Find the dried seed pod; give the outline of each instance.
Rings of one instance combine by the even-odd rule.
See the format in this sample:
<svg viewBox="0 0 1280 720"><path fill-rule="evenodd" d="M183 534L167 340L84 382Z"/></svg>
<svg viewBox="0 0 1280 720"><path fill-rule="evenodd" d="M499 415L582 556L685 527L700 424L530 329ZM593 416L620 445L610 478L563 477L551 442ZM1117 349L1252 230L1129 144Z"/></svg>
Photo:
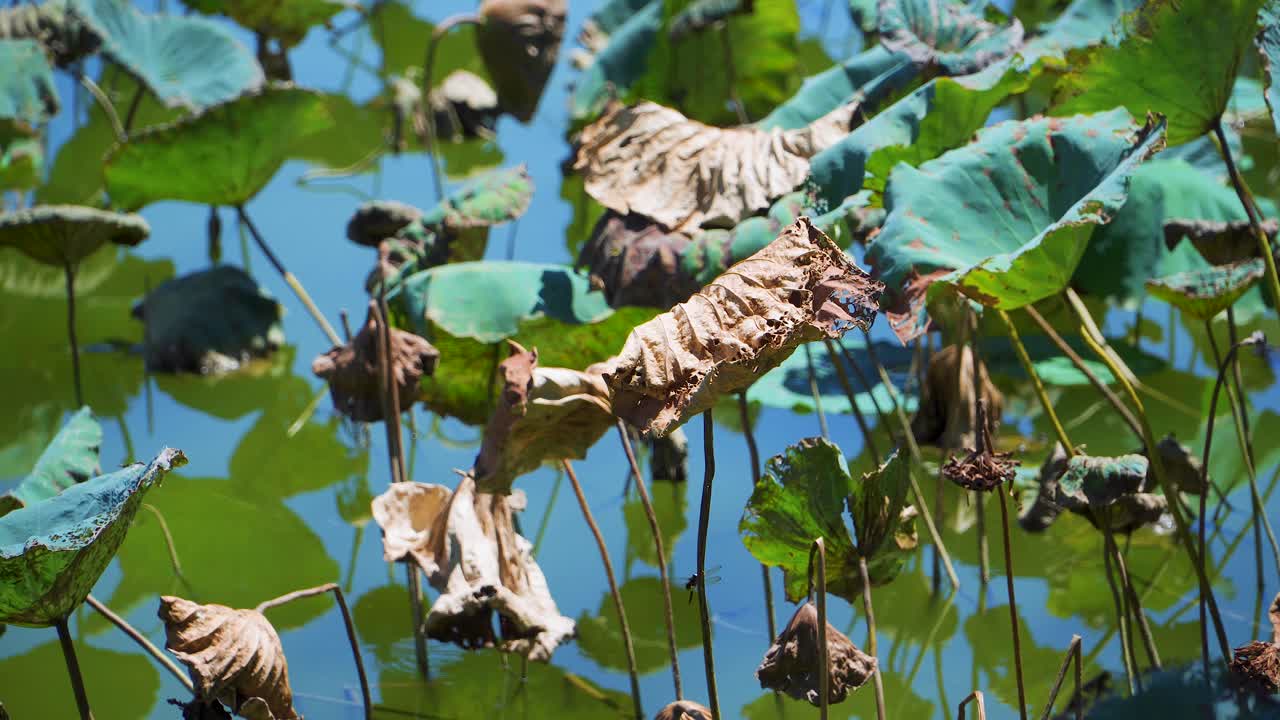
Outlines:
<svg viewBox="0 0 1280 720"><path fill-rule="evenodd" d="M337 410L356 421L373 422L384 419L382 392L379 381L378 346L378 331L376 325L376 304L371 300L365 323L349 344L336 347L312 360L312 372L329 383L331 397ZM440 354L427 340L411 333L392 328L390 332L390 362L392 379L399 387L400 412L410 409L417 398L419 380L434 373Z"/></svg>
<svg viewBox="0 0 1280 720"><path fill-rule="evenodd" d="M669 704L660 710L654 720L711 720L712 715L709 709L698 703L686 700L681 700Z"/></svg>
<svg viewBox="0 0 1280 720"><path fill-rule="evenodd" d="M819 679L816 673L820 658L818 643L818 620L816 608L812 603L806 602L798 608L786 627L772 643L756 673L762 687L783 692L796 699L819 705ZM828 684L828 703L839 703L869 680L877 667L877 659L861 651L843 634L828 623L826 628L830 673Z"/></svg>
<svg viewBox="0 0 1280 720"><path fill-rule="evenodd" d="M990 417L998 420L1003 413L1004 401L1002 393L991 381L984 364L979 369L982 393L975 392L973 367L974 355L971 347L951 345L934 354L930 361L917 412L912 421L912 430L918 442L951 449L975 447L976 407L978 398L986 400Z"/></svg>
<svg viewBox="0 0 1280 720"><path fill-rule="evenodd" d="M501 107L525 123L531 120L537 108L541 95L554 66L565 27L567 0L483 0L478 11L484 21L478 28L476 40L482 58L494 82Z"/></svg>
<svg viewBox="0 0 1280 720"><path fill-rule="evenodd" d="M1273 694L1280 690L1280 645L1268 642L1254 641L1235 649L1229 667L1236 680L1248 689L1264 694Z"/></svg>

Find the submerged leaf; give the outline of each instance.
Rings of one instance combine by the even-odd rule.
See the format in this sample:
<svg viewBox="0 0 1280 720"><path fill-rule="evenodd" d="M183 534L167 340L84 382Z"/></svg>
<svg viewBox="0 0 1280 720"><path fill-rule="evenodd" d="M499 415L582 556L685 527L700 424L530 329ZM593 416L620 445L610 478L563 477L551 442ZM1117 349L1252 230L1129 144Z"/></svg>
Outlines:
<svg viewBox="0 0 1280 720"><path fill-rule="evenodd" d="M945 75L961 75L976 72L1015 52L1022 43L1023 27L1015 17L1009 25L1002 27L988 21L968 5L950 0L879 0L878 22L881 41L888 49L906 54L917 64L926 68L935 68Z"/></svg>
<svg viewBox="0 0 1280 720"><path fill-rule="evenodd" d="M11 512L0 518L0 622L31 626L48 626L66 618L87 596L121 544L147 490L160 482L168 471L187 463L181 451L165 448L148 464L138 463L73 486L48 499Z"/></svg>
<svg viewBox="0 0 1280 720"><path fill-rule="evenodd" d="M540 661L548 661L555 648L573 636L574 621L560 615L543 574L533 556L531 543L514 530L514 512L525 505L522 492L504 496L476 493L474 479L465 474L454 492L443 486L412 482L396 483L373 501L374 519L383 530L385 557L389 562L411 557L427 575L431 585L440 592L425 620L429 637L455 643L467 649L493 646ZM500 615L499 632L495 633L493 613Z"/></svg>
<svg viewBox="0 0 1280 720"><path fill-rule="evenodd" d="M690 299L633 330L616 359L610 363L604 375L612 393L614 413L647 433L664 434L712 405L719 396L744 388L781 362L801 343L824 338L838 338L852 327L870 328L882 289L805 216L800 218L760 252L737 264Z"/></svg>
<svg viewBox="0 0 1280 720"><path fill-rule="evenodd" d="M498 406L488 421L473 472L477 488L482 493L508 494L515 479L549 461L584 458L587 451L613 424L608 390L603 381L600 364L590 366L584 371L538 366L537 348L528 351L512 341L511 355L498 366L503 385Z"/></svg>
<svg viewBox="0 0 1280 720"><path fill-rule="evenodd" d="M32 470L17 487L0 497L0 517L17 509L49 499L66 489L100 475L99 453L103 436L102 429L87 406L72 416L44 450Z"/></svg>
<svg viewBox="0 0 1280 720"><path fill-rule="evenodd" d="M807 176L810 158L850 129L857 103L841 106L807 127L794 130L763 130L752 127L717 128L687 118L677 111L647 101L632 107L617 105L583 131L573 168L583 174L586 191L601 204L621 214L636 213L653 219L670 230L691 232L703 226L729 227L766 208L775 199L795 189Z"/></svg>
<svg viewBox="0 0 1280 720"><path fill-rule="evenodd" d="M566 21L567 0L482 0L478 13L483 19L477 30L477 46L496 87L501 107L525 123L532 119L543 90L555 64Z"/></svg>
<svg viewBox="0 0 1280 720"><path fill-rule="evenodd" d="M138 244L148 237L150 230L148 223L139 215L125 214L79 206L55 205L41 205L9 213L0 213L0 247L13 247L40 263L57 267L74 266L108 243L132 246Z"/></svg>
<svg viewBox="0 0 1280 720"><path fill-rule="evenodd" d="M849 413L853 411L834 362L822 343L813 343L808 352L797 351L756 382L748 389L748 399L768 407L797 412L815 412L815 402L809 382L809 366L811 358L821 406L826 414ZM837 343L837 361L845 370L855 392L854 402L858 411L867 417L889 410L895 401L890 388L884 384L870 358L866 342L862 337L847 336ZM895 341L874 341L874 351L890 376L897 401L906 413L917 412L919 397L905 388L912 353ZM871 385L869 390L861 383L864 377Z"/></svg>
<svg viewBox="0 0 1280 720"><path fill-rule="evenodd" d="M312 360L312 372L328 383L334 407L342 414L358 422L376 422L384 419L383 397L380 380L379 335L376 320L376 303L370 301L365 323L348 344L335 347ZM417 402L420 378L433 374L439 359L439 352L425 338L394 328L389 328L391 378L398 388L399 412L407 412Z"/></svg>
<svg viewBox="0 0 1280 720"><path fill-rule="evenodd" d="M1233 305L1251 288L1259 282L1265 273L1264 263L1260 258L1184 272L1147 282L1147 289L1155 297L1171 304L1190 316L1203 321L1209 320Z"/></svg>
<svg viewBox="0 0 1280 720"><path fill-rule="evenodd" d="M787 625L770 646L755 673L763 688L783 692L797 700L804 700L815 706L820 705L820 686L815 667L821 672L817 612L812 602L805 602L796 611ZM861 651L847 637L828 623L826 629L829 669L827 702L834 704L842 702L871 678L877 668L877 659Z"/></svg>
<svg viewBox="0 0 1280 720"><path fill-rule="evenodd" d="M166 648L187 666L198 695L197 699L208 703L220 701L242 717L261 717L276 720L301 720L293 706L287 662L278 634L266 617L257 610L241 610L215 604L202 605L179 597L162 596L157 614L165 626ZM270 712L264 716L251 714L253 706L262 702Z"/></svg>
<svg viewBox="0 0 1280 720"><path fill-rule="evenodd" d="M254 358L268 357L285 343L281 320L284 309L266 290L257 285L247 273L235 266L219 265L211 269L168 280L157 287L134 307L132 314L146 326L145 358L148 368L157 372L214 374L234 371Z"/></svg>

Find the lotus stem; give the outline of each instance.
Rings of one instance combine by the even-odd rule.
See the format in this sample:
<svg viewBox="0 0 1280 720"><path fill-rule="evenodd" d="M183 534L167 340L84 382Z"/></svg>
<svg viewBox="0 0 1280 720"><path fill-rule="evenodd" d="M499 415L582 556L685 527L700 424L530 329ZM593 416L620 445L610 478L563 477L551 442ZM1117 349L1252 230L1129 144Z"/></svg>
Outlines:
<svg viewBox="0 0 1280 720"><path fill-rule="evenodd" d="M847 349L842 343L835 343L845 361L852 370L871 400L876 412L880 426L893 436L893 427L887 415L881 406L873 391L874 385L869 379ZM867 337L869 343L869 334Z"/></svg>
<svg viewBox="0 0 1280 720"><path fill-rule="evenodd" d="M820 434L823 439L830 440L830 434L827 419L822 407L821 398L811 351L808 344L804 344L804 350L806 359L807 377L810 390L819 424Z"/></svg>
<svg viewBox="0 0 1280 720"><path fill-rule="evenodd" d="M75 270L69 261L63 265L68 308L67 315L68 333L71 355L76 407L83 407L84 405L76 328L75 296Z"/></svg>
<svg viewBox="0 0 1280 720"><path fill-rule="evenodd" d="M86 603L133 640L172 674L186 687L189 692L195 693L194 686L187 673L180 669L174 661L166 655L139 631L121 617L90 594L86 598Z"/></svg>
<svg viewBox="0 0 1280 720"><path fill-rule="evenodd" d="M738 393L738 402L740 421L747 444L752 477L753 489L759 484L761 472L759 454L750 417L746 390ZM777 636L771 576L767 565L760 563L762 575L766 615L766 622L768 635L771 640Z"/></svg>
<svg viewBox="0 0 1280 720"><path fill-rule="evenodd" d="M871 583L868 565L864 556L859 555L859 569L862 588L864 611L867 621L868 638L867 645L869 654L878 658L876 626L871 591ZM877 660L877 665L873 673L873 679L877 716L877 720L885 720L885 699L881 671Z"/></svg>
<svg viewBox="0 0 1280 720"><path fill-rule="evenodd" d="M885 387L909 449L912 462L908 470L908 476L915 504L919 510L936 552L941 558L953 589L958 589L960 585L958 576L922 491L917 481L914 468L923 466L923 459L902 404L899 400L897 390L875 351L869 334L864 331L869 357L876 369L881 382ZM854 404L854 399L850 396L850 402ZM877 455L876 459L878 463L881 457Z"/></svg>
<svg viewBox="0 0 1280 720"><path fill-rule="evenodd" d="M1074 663L1074 695L1078 698L1082 682L1082 668L1081 655L1082 639L1080 635L1076 634L1072 637L1052 688L1041 720L1050 720L1058 694L1065 679L1068 668ZM1077 702L1074 714L1076 720L1083 720L1083 702Z"/></svg>
<svg viewBox="0 0 1280 720"><path fill-rule="evenodd" d="M1162 668L1162 664L1156 643L1139 596L1135 590L1128 572L1123 553L1121 553L1114 539L1114 535L1109 522L1103 526L1104 542L1109 549L1115 563L1120 578L1121 586L1126 596L1151 666L1158 670ZM1133 656L1136 662L1136 652Z"/></svg>
<svg viewBox="0 0 1280 720"><path fill-rule="evenodd" d="M676 700L683 699L677 644L667 561L660 526L639 467L623 420L618 419L616 423L619 438L633 474L640 499L653 536L663 598L664 623L666 630Z"/></svg>
<svg viewBox="0 0 1280 720"><path fill-rule="evenodd" d="M1245 211L1258 244L1258 249L1263 258L1266 270L1268 289L1275 307L1280 308L1280 279L1267 235L1261 226L1259 215L1255 200L1236 164L1219 117L1214 120L1212 128L1220 151L1226 164L1233 187Z"/></svg>
<svg viewBox="0 0 1280 720"><path fill-rule="evenodd" d="M142 83L140 81L136 86L121 129L127 138L130 132L138 109L143 96L144 90Z"/></svg>
<svg viewBox="0 0 1280 720"><path fill-rule="evenodd" d="M1116 586L1112 569L1112 556L1109 550L1109 546L1104 542L1103 552L1105 576L1111 593L1116 614L1118 631L1120 635L1121 652L1129 694L1133 695L1137 693L1135 661L1133 654L1127 615L1123 609L1120 594ZM1107 512L1099 512L1097 517L1101 525L1111 522Z"/></svg>
<svg viewBox="0 0 1280 720"><path fill-rule="evenodd" d="M327 583L316 587L295 591L261 603L254 609L261 614L270 609L300 599L332 592L340 611L355 663L361 688L365 720L371 720L373 707L367 677L359 648L355 627L341 587L335 583Z"/></svg>
<svg viewBox="0 0 1280 720"><path fill-rule="evenodd" d="M829 339L824 338L824 342L830 361L835 369L838 380L850 404L850 411L863 437L864 445L877 460L882 457L875 443L872 432L867 423L857 402L855 393L843 365L834 348L834 343Z"/></svg>
<svg viewBox="0 0 1280 720"><path fill-rule="evenodd" d="M1111 405L1131 429L1140 442L1143 438L1141 427L1129 409L1109 387L1098 378L1081 357L1042 316L1031 304L1023 308L1057 347L1088 380Z"/></svg>
<svg viewBox="0 0 1280 720"><path fill-rule="evenodd" d="M405 565L413 634L415 646L415 659L420 677L425 681L430 679L430 663L429 648L424 627L423 596L417 563L406 563Z"/></svg>
<svg viewBox="0 0 1280 720"><path fill-rule="evenodd" d="M399 394L399 384L394 378L392 366L391 334L389 314L385 299L385 284L380 285L377 306L378 327L381 361L381 370L385 383L388 406L385 411L384 422L394 443L388 449L395 454L393 458L397 466L400 482L413 480L407 472L403 441L403 431L401 423L401 404Z"/></svg>
<svg viewBox="0 0 1280 720"><path fill-rule="evenodd" d="M103 90L86 74L82 72L78 76L82 85L92 94L99 105L103 110L109 121L118 142L123 143L127 141L128 136L121 122L113 103Z"/></svg>
<svg viewBox="0 0 1280 720"><path fill-rule="evenodd" d="M601 556L610 590L618 617L628 664L632 697L635 715L638 720L644 717L641 700L633 641L622 597L618 587L605 541L593 517L579 481L568 459L562 459L561 463L569 478L584 518L593 535Z"/></svg>
<svg viewBox="0 0 1280 720"><path fill-rule="evenodd" d="M67 624L66 617L58 620L55 624L64 658L81 720L93 720L93 714L90 708L81 672Z"/></svg>
<svg viewBox="0 0 1280 720"><path fill-rule="evenodd" d="M959 703L958 710L958 720L965 720L965 706L971 702L975 705L977 714L977 720L986 720L984 698L982 691L974 690Z"/></svg>
<svg viewBox="0 0 1280 720"><path fill-rule="evenodd" d="M433 86L435 58L440 41L450 30L463 25L481 25L484 21L481 16L474 14L458 14L444 19L434 29L427 46L424 68L421 103L427 131L427 148L430 158L437 204L444 199L443 179L444 175L436 145L436 131L434 113L430 106L430 92Z"/></svg>
<svg viewBox="0 0 1280 720"><path fill-rule="evenodd" d="M711 409L702 412L703 426L704 480L700 505L696 565L701 630L703 646L704 664L712 720L720 720L720 714L712 642L709 607L707 597L705 577L705 565L713 483L715 472L714 443L714 423Z"/></svg>
<svg viewBox="0 0 1280 720"><path fill-rule="evenodd" d="M370 302L370 310L375 322L377 369L387 447L390 477L393 484L405 481L402 456L398 448L398 436L394 428L393 417L398 416L398 406L394 401L391 388L394 384L390 368L390 348L383 330L387 325L378 302ZM379 298L384 290L379 286Z"/></svg>
<svg viewBox="0 0 1280 720"><path fill-rule="evenodd" d="M1006 583L1009 605L1019 706L1019 713L1022 720L1027 719L1027 707L1023 674L1018 617L1015 594L1008 512L1004 486L999 486L995 491L999 498L1002 524ZM978 430L985 433L985 427Z"/></svg>
<svg viewBox="0 0 1280 720"><path fill-rule="evenodd" d="M1033 364L1014 324L1005 311L995 307L995 313L1003 323L1009 334L1010 338L1020 362L1031 380L1034 390L1042 405L1058 439L1069 457L1077 454L1076 448L1072 445L1047 393L1042 381L1035 369Z"/></svg>
<svg viewBox="0 0 1280 720"><path fill-rule="evenodd" d="M236 210L243 227L247 228L256 243L273 266L291 288L334 346L343 344L338 335L297 278L285 268L281 261L270 248L248 215L243 205L237 205Z"/></svg>
<svg viewBox="0 0 1280 720"><path fill-rule="evenodd" d="M812 542L810 550L810 585L809 589L811 598L815 593L812 577L815 566L817 575L816 599L818 630L819 664L817 670L820 701L819 706L819 720L828 720L830 668L829 648L827 638L826 581L825 556L825 546L823 538L819 537ZM815 555L817 560L816 565L814 561Z"/></svg>

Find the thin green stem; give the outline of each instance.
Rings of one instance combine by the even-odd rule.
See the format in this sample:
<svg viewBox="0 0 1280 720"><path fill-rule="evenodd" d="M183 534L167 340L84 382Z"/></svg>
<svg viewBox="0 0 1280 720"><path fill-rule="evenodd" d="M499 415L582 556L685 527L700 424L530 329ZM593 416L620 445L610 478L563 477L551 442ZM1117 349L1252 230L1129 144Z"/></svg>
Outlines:
<svg viewBox="0 0 1280 720"><path fill-rule="evenodd" d="M243 205L235 207L242 225L246 228L256 243L272 265L291 288L333 345L337 346L343 344L337 333L316 305L300 282L292 273L287 270L281 261L270 248L248 215Z"/></svg>
<svg viewBox="0 0 1280 720"><path fill-rule="evenodd" d="M714 423L711 410L703 411L704 479L700 506L696 564L697 582L704 661L710 708L713 720L720 720L720 713L716 680L709 611L705 580L707 540L715 468L714 449Z"/></svg>
<svg viewBox="0 0 1280 720"><path fill-rule="evenodd" d="M103 90L86 74L81 72L79 76L80 82L94 97L108 119L118 142L123 143L127 141L128 137L113 103Z"/></svg>
<svg viewBox="0 0 1280 720"><path fill-rule="evenodd" d="M461 14L449 17L441 21L434 29L427 46L421 92L421 105L426 124L427 136L427 149L431 159L431 165L437 202L442 202L444 195L443 178L444 174L438 153L434 113L430 103L430 94L433 84L436 53L441 40L450 30L462 25L478 25L484 22L483 18L474 14Z"/></svg>
<svg viewBox="0 0 1280 720"><path fill-rule="evenodd" d="M1075 696L1079 696L1082 679L1081 656L1082 640L1081 635L1073 635L1049 695L1041 720L1049 720L1052 714L1056 700L1069 668L1074 660L1075 671L1074 675L1075 685L1074 692ZM1083 720L1083 702L1077 702L1075 709L1076 720Z"/></svg>
<svg viewBox="0 0 1280 720"><path fill-rule="evenodd" d="M871 593L871 580L868 566L865 556L859 555L859 569L862 588L864 611L866 616L868 633L867 648L869 654L878 658L876 625ZM885 720L886 715L883 682L878 662L873 672L873 685L874 689L877 715L877 720Z"/></svg>
<svg viewBox="0 0 1280 720"><path fill-rule="evenodd" d="M1236 164L1219 117L1214 121L1213 129L1219 150L1223 157L1234 189L1245 211L1258 244L1258 249L1264 261L1268 288L1275 307L1280 308L1280 279L1268 237L1262 226L1255 200Z"/></svg>
<svg viewBox="0 0 1280 720"><path fill-rule="evenodd" d="M194 692L194 686L188 674L178 667L174 661L166 655L139 631L121 617L90 594L86 598L86 603L124 633L170 672L190 692Z"/></svg>
<svg viewBox="0 0 1280 720"><path fill-rule="evenodd" d="M67 313L68 335L72 364L76 408L84 407L84 403L76 328L75 285L75 269L70 262L64 264L64 271L66 292L68 307Z"/></svg>
<svg viewBox="0 0 1280 720"><path fill-rule="evenodd" d="M982 692L978 690L974 690L959 703L958 708L958 720L965 720L966 716L966 705L972 702L976 708L977 716L977 720L986 720L985 709L984 696Z"/></svg>
<svg viewBox="0 0 1280 720"><path fill-rule="evenodd" d="M1163 667L1154 636L1145 613L1140 597L1133 587L1124 558L1124 553L1120 552L1109 523L1103 525L1104 542L1109 549L1119 575L1122 589L1127 599L1131 614L1136 624L1151 666L1158 670ZM1136 652L1134 656L1136 662Z"/></svg>
<svg viewBox="0 0 1280 720"><path fill-rule="evenodd" d="M67 624L67 619L59 619L55 624L71 684L81 720L93 720L93 714L90 708L81 672L71 636Z"/></svg>
<svg viewBox="0 0 1280 720"><path fill-rule="evenodd" d="M1077 454L1075 448L1071 443L1061 422L1058 417L1041 379L1036 371L1027 351L1014 324L1005 311L1000 309L996 308L995 313L1004 324L1019 360L1028 376L1059 441L1069 456Z"/></svg>
<svg viewBox="0 0 1280 720"><path fill-rule="evenodd" d="M740 421L747 444L751 466L752 486L753 490L759 483L761 474L759 453L750 416L746 392L738 392L738 402ZM761 564L768 636L771 640L777 636L773 598L772 583L768 565Z"/></svg>
<svg viewBox="0 0 1280 720"><path fill-rule="evenodd" d="M850 404L851 412L862 436L865 445L877 462L882 456L875 444L874 438L857 402L856 394L841 360L834 348L834 343L829 339L823 339L829 359L835 369L838 380Z"/></svg>
<svg viewBox="0 0 1280 720"><path fill-rule="evenodd" d="M830 662L827 635L826 580L825 544L823 538L819 537L812 542L810 552L810 578L813 574L815 554L817 559L816 566L817 581L816 590L816 603L818 619L818 640L819 658L817 672L818 678L819 714L820 720L827 720L829 700ZM815 587L810 580L810 596L815 595Z"/></svg>
<svg viewBox="0 0 1280 720"><path fill-rule="evenodd" d="M1004 486L996 487L1001 513L1004 553L1006 584L1009 606L1014 656L1015 674L1018 692L1019 714L1022 720L1027 719L1027 706L1022 664L1022 658L1014 582L1007 501L1005 497ZM986 431L984 426L978 430L985 435Z"/></svg>
<svg viewBox="0 0 1280 720"><path fill-rule="evenodd" d="M830 436L828 423L821 402L821 396L816 376L814 363L809 345L805 343L803 347L806 359L807 377L811 396L813 400L822 438L829 440Z"/></svg>
<svg viewBox="0 0 1280 720"><path fill-rule="evenodd" d="M1136 694L1136 672L1127 614L1123 611L1123 605L1120 594L1115 583L1112 567L1112 558L1108 544L1104 541L1103 552L1105 577L1112 596L1120 639L1122 657L1128 688L1130 695ZM1100 525L1108 524L1111 520L1106 512L1100 512L1097 516Z"/></svg>

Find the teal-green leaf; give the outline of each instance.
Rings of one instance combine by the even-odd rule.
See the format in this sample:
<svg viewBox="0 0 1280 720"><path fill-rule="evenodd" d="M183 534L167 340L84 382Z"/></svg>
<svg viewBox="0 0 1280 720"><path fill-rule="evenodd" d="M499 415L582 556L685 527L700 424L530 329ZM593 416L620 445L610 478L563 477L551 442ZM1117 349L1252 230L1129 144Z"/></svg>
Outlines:
<svg viewBox="0 0 1280 720"><path fill-rule="evenodd" d="M338 13L355 5L351 0L273 0L266 2L259 0L190 0L185 4L192 9L205 14L225 14L244 27L279 41L286 48L298 44L312 27L326 23Z"/></svg>
<svg viewBox="0 0 1280 720"><path fill-rule="evenodd" d="M1273 69L1280 64L1280 0L1269 0L1260 12L1259 19L1263 27L1255 39L1260 52L1265 79L1265 101L1271 112L1274 128L1280 133L1280 92L1277 88L1277 84L1280 80Z"/></svg>
<svg viewBox="0 0 1280 720"><path fill-rule="evenodd" d="M880 0L878 8L878 27L882 44L891 51L906 53L919 67L934 69L945 75L963 75L976 72L1014 53L1022 43L1023 29L1020 21L1015 18L1006 25L997 25L976 12L973 6L950 0Z"/></svg>
<svg viewBox="0 0 1280 720"><path fill-rule="evenodd" d="M748 0L693 0L670 19L667 30L669 37L677 41L690 34L705 31L717 22L725 20L733 15L753 12L752 3Z"/></svg>
<svg viewBox="0 0 1280 720"><path fill-rule="evenodd" d="M1046 56L1064 59L1068 50L1091 47L1106 42L1117 42L1124 36L1121 21L1124 15L1139 8L1144 0L1075 0L1054 19L1039 26L1037 34L1026 42L1020 53L1026 59Z"/></svg>
<svg viewBox="0 0 1280 720"><path fill-rule="evenodd" d="M1001 123L979 133L974 142L914 168L902 163L894 169L885 193L886 222L869 249L866 258L889 288L890 321L900 338L911 339L928 329L924 298L934 299L943 287L952 288L984 305L1004 309L1018 308L1056 294L1068 284L1095 226L1107 222L1124 203L1130 173L1161 146L1164 125L1158 119L1138 127L1123 108L1095 115Z"/></svg>
<svg viewBox="0 0 1280 720"><path fill-rule="evenodd" d="M0 518L0 621L29 626L49 626L67 617L85 598L120 546L145 494L171 470L187 462L181 451L166 448L147 464L138 463L76 485L47 500L12 512Z"/></svg>
<svg viewBox="0 0 1280 720"><path fill-rule="evenodd" d="M135 209L160 200L180 200L204 205L235 206L245 204L264 188L298 144L310 134L327 129L332 123L323 94L289 85L271 85L257 93L245 95L169 125L148 129L111 151L106 158L105 174L107 190L115 205Z"/></svg>
<svg viewBox="0 0 1280 720"><path fill-rule="evenodd" d="M103 436L102 428L85 406L72 416L44 450L32 470L17 487L0 498L0 516L17 509L49 499L66 489L100 474L99 453Z"/></svg>
<svg viewBox="0 0 1280 720"><path fill-rule="evenodd" d="M487 172L477 176L449 194L447 198L421 218L421 224L429 226L439 225L447 231L456 232L476 228L484 228L513 220L524 214L528 207L534 190L533 183L524 164L516 167Z"/></svg>
<svg viewBox="0 0 1280 720"><path fill-rule="evenodd" d="M910 60L903 54L895 53L877 45L815 75L805 78L801 86L793 96L775 108L756 125L763 129L798 129L806 126L854 98L859 91L873 107L878 96L885 93L876 92L878 88L895 89L904 82L887 82L889 78L914 78L918 73L910 65Z"/></svg>
<svg viewBox="0 0 1280 720"><path fill-rule="evenodd" d="M19 250L29 257L41 263L57 267L74 266L108 243L120 245L137 245L149 235L149 225L141 216L101 210L89 207L62 205L42 205L10 213L0 213L0 248L8 246Z"/></svg>
<svg viewBox="0 0 1280 720"><path fill-rule="evenodd" d="M1061 102L1052 111L1061 116L1125 107L1137 118L1153 112L1165 115L1168 121L1168 143L1173 146L1195 139L1211 129L1228 105L1245 48L1252 42L1257 26L1257 14L1264 0L1149 0L1143 7L1126 17L1126 37L1117 45L1105 45L1072 60L1075 70L1062 78L1056 90Z"/></svg>
<svg viewBox="0 0 1280 720"><path fill-rule="evenodd" d="M603 109L610 96L610 88L624 93L644 75L649 56L657 40L663 17L663 0L649 0L642 2L631 0L628 5L634 6L623 22L612 24L613 15L602 15L596 26L600 29L605 45L595 52L590 64L576 80L570 102L570 116L576 120L591 119Z"/></svg>
<svg viewBox="0 0 1280 720"><path fill-rule="evenodd" d="M42 48L35 41L23 39L16 40L0 39L0 64L5 70L0 76L0 137L4 137L5 124L14 123L32 130L58 112L58 101L51 68Z"/></svg>
<svg viewBox="0 0 1280 720"><path fill-rule="evenodd" d="M1225 265L1218 265L1179 273L1147 282L1148 291L1155 297L1177 307L1186 314L1203 321L1210 320L1231 306L1260 281L1265 273L1262 259L1252 259Z"/></svg>
<svg viewBox="0 0 1280 720"><path fill-rule="evenodd" d="M124 0L74 0L76 9L103 38L103 53L139 78L169 107L182 107L194 110L234 99L244 92L257 90L264 82L263 72L253 55L220 24L203 18L174 15L145 15Z"/></svg>
<svg viewBox="0 0 1280 720"><path fill-rule="evenodd" d="M1065 472L1058 480L1059 496L1078 503L1081 508L1100 509L1117 501L1120 497L1139 492L1145 481L1149 463L1144 455L1130 454L1116 457L1100 457L1077 455L1070 458Z"/></svg>

